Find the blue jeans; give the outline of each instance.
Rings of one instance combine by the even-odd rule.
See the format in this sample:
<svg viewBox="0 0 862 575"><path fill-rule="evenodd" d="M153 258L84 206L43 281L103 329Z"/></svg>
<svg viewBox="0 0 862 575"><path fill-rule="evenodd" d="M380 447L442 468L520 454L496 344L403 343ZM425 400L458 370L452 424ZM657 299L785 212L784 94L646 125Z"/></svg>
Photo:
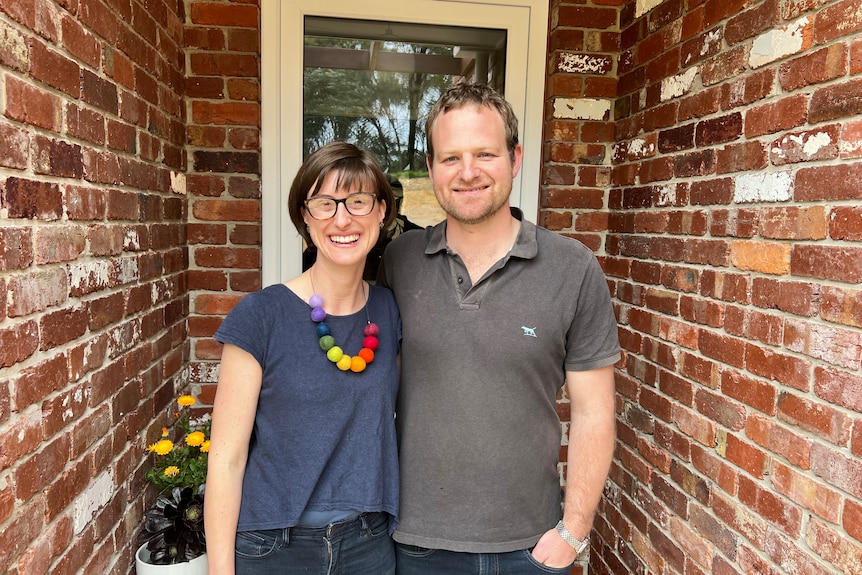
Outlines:
<svg viewBox="0 0 862 575"><path fill-rule="evenodd" d="M437 549L432 549L396 543L397 575L518 575L569 574L572 565L562 568L554 568L543 565L533 558L531 549L502 553L463 553Z"/></svg>
<svg viewBox="0 0 862 575"><path fill-rule="evenodd" d="M395 561L393 543L388 533L389 517L384 511L364 514L319 528L301 527L267 530L238 532L236 539L235 567L237 575L273 575L296 574L323 575L395 575Z"/></svg>

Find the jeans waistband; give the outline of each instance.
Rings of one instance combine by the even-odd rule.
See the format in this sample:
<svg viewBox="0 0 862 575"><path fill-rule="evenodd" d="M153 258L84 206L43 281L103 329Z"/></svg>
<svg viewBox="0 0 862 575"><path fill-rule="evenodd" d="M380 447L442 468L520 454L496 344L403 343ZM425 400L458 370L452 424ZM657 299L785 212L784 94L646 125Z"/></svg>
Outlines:
<svg viewBox="0 0 862 575"><path fill-rule="evenodd" d="M385 514L384 511L362 513L356 516L332 523L326 526L316 527L296 526L289 528L290 537L300 537L304 536L313 537L331 537L355 532L368 527L372 521Z"/></svg>

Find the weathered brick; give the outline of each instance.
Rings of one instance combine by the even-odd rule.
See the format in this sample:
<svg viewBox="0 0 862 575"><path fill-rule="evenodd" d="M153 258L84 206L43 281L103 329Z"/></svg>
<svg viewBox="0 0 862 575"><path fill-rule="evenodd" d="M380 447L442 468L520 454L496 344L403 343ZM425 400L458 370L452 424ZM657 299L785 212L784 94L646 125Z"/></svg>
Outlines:
<svg viewBox="0 0 862 575"><path fill-rule="evenodd" d="M707 120L703 120L698 123L696 128L695 141L698 146L708 146L735 140L742 134L742 115L738 112L721 117Z"/></svg>
<svg viewBox="0 0 862 575"><path fill-rule="evenodd" d="M862 333L849 329L804 322L796 319L788 319L785 325L784 345L790 350L824 361L839 367L852 368L859 364L862 353Z"/></svg>
<svg viewBox="0 0 862 575"><path fill-rule="evenodd" d="M862 178L862 162L856 163L844 163L836 165L828 165L811 168L800 169L796 176L794 198L798 201L809 201L851 199L862 198L862 186L858 186Z"/></svg>
<svg viewBox="0 0 862 575"><path fill-rule="evenodd" d="M725 39L730 46L751 38L775 26L779 20L775 2L763 2L754 4L752 8L740 11L730 18L725 27Z"/></svg>
<svg viewBox="0 0 862 575"><path fill-rule="evenodd" d="M805 207L801 206L786 206L788 207L764 208L760 209L758 214L759 232L762 237L773 239L814 240L824 240L827 236L827 215L826 208L822 206ZM835 209L829 217L834 219Z"/></svg>
<svg viewBox="0 0 862 575"><path fill-rule="evenodd" d="M779 132L803 125L806 120L808 102L807 97L800 95L785 98L756 107L752 108L745 112L745 135L750 138L765 134Z"/></svg>
<svg viewBox="0 0 862 575"><path fill-rule="evenodd" d="M857 31L862 30L862 13L860 13L858 3L854 0L843 0L817 13L814 29L814 41L818 44L822 44Z"/></svg>
<svg viewBox="0 0 862 575"><path fill-rule="evenodd" d="M768 416L757 413L752 413L747 420L745 428L746 437L773 453L785 457L787 461L801 469L807 470L810 466L809 456L812 440L809 435L800 432L781 423L772 415Z"/></svg>
<svg viewBox="0 0 862 575"><path fill-rule="evenodd" d="M791 163L833 159L839 156L839 139L840 125L834 124L812 130L797 132L788 132L778 139L772 142L770 153L770 160L773 165L781 165Z"/></svg>
<svg viewBox="0 0 862 575"><path fill-rule="evenodd" d="M830 286L823 286L821 291L820 314L825 320L844 325L862 327L862 293L857 290Z"/></svg>
<svg viewBox="0 0 862 575"><path fill-rule="evenodd" d="M721 174L745 171L758 171L768 166L769 161L768 157L767 146L764 142L756 141L747 141L720 147L716 152L716 173Z"/></svg>
<svg viewBox="0 0 862 575"><path fill-rule="evenodd" d="M816 123L837 119L854 117L862 113L862 79L858 79L839 84L832 85L816 90L812 96L809 108L809 122Z"/></svg>

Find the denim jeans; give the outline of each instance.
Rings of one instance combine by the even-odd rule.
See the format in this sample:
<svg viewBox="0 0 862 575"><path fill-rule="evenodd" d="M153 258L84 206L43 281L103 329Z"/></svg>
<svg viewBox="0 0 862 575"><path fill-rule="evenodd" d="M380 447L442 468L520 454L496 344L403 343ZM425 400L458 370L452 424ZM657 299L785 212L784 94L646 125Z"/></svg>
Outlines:
<svg viewBox="0 0 862 575"><path fill-rule="evenodd" d="M554 568L543 565L533 558L531 549L502 553L464 553L435 549L429 549L421 547L396 543L397 575L529 575L552 574L569 574L572 565L562 568Z"/></svg>
<svg viewBox="0 0 862 575"><path fill-rule="evenodd" d="M301 527L267 530L238 532L236 539L235 567L237 575L282 575L286 574L331 575L395 575L395 560L393 543L388 533L389 517L384 511L364 514L319 528Z"/></svg>

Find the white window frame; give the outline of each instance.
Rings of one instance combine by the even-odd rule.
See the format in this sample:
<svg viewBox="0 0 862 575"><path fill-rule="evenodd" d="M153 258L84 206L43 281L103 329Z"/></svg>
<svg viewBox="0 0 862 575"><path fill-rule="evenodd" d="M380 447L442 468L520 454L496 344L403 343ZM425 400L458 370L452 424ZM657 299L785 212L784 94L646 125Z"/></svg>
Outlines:
<svg viewBox="0 0 862 575"><path fill-rule="evenodd" d="M514 184L510 203L522 209L527 219L535 221L538 211L541 170L541 156L549 0L361 0L261 0L261 90L262 248L262 278L264 286L285 281L301 273L302 241L290 221L287 206L287 198L291 182L302 161L303 25L305 16L314 16L410 22L507 30L507 65L505 79L505 94L520 119L520 137L524 150L523 167Z"/></svg>

